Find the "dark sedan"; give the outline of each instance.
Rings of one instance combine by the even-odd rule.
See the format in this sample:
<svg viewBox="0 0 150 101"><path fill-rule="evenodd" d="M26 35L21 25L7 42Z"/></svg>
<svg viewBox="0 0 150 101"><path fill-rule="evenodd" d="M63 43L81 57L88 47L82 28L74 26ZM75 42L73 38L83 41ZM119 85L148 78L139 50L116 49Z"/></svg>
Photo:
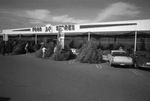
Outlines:
<svg viewBox="0 0 150 101"><path fill-rule="evenodd" d="M136 68L142 67L145 68L150 68L150 53L142 51L140 51L136 52L136 53L133 57L133 61L135 69Z"/></svg>

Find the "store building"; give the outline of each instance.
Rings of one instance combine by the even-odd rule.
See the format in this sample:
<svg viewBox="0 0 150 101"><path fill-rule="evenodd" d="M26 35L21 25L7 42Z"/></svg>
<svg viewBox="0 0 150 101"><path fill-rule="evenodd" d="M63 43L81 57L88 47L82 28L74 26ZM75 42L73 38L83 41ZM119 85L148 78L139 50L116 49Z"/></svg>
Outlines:
<svg viewBox="0 0 150 101"><path fill-rule="evenodd" d="M36 41L38 37L44 35L49 37L56 38L56 40L59 35L59 28L61 27L63 28L63 32L65 36L65 37L70 36L70 37L73 36L72 38L76 36L80 37L82 36L89 41L90 40L93 38L94 38L101 41L102 44L111 43L117 43L135 44L135 37L137 38L136 43L140 45L142 43L144 43L146 49L150 49L150 19L145 19L143 20L133 20L125 21L107 22L95 23L77 24L59 25L57 25L53 26L49 24L45 26L39 27L26 28L8 29L2 30L2 35L8 35L8 37L13 36L19 36L17 37L26 36L33 36Z"/></svg>

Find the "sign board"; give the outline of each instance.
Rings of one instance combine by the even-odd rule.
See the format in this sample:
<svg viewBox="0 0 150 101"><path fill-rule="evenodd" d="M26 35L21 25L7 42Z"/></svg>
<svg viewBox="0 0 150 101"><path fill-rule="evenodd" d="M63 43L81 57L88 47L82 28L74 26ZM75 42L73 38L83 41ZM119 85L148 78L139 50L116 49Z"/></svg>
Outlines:
<svg viewBox="0 0 150 101"><path fill-rule="evenodd" d="M44 33L49 32L47 33L52 33L52 25L50 24L48 24L44 27L34 27L32 28L32 32L37 32Z"/></svg>
<svg viewBox="0 0 150 101"><path fill-rule="evenodd" d="M3 39L4 41L8 41L8 34L3 34Z"/></svg>
<svg viewBox="0 0 150 101"><path fill-rule="evenodd" d="M71 25L73 24L69 25L60 25L56 26L56 30L59 31L60 29L60 27L62 27L64 31L74 31L75 29L75 25Z"/></svg>
<svg viewBox="0 0 150 101"><path fill-rule="evenodd" d="M64 28L63 27L59 27L58 34L58 40L60 43L62 47L63 50L64 48L64 38L65 40L64 31L63 33Z"/></svg>

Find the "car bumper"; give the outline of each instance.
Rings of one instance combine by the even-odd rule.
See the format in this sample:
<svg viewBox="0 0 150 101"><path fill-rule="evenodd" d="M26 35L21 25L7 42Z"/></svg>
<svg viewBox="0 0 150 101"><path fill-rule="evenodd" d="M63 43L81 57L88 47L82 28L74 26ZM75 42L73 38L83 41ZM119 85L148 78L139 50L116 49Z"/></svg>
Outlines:
<svg viewBox="0 0 150 101"><path fill-rule="evenodd" d="M113 62L110 64L115 65L119 65L123 66L128 65L130 66L134 64L133 63L129 63L121 62Z"/></svg>

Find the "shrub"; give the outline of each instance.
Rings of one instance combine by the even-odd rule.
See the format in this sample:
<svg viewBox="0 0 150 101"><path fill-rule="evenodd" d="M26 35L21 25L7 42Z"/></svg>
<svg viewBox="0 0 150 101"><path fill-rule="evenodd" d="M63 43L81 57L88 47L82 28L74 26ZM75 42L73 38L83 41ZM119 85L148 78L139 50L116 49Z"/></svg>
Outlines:
<svg viewBox="0 0 150 101"><path fill-rule="evenodd" d="M148 52L150 52L150 47L149 45Z"/></svg>
<svg viewBox="0 0 150 101"><path fill-rule="evenodd" d="M103 44L101 49L104 50L109 50L109 44Z"/></svg>
<svg viewBox="0 0 150 101"><path fill-rule="evenodd" d="M44 45L46 48L47 49L46 52L45 56L46 58L51 57L54 52L54 43L52 42L50 42Z"/></svg>
<svg viewBox="0 0 150 101"><path fill-rule="evenodd" d="M72 41L73 40L66 39L64 42L64 44L68 47L70 47L70 45Z"/></svg>
<svg viewBox="0 0 150 101"><path fill-rule="evenodd" d="M36 44L32 47L35 47L33 48L35 52L36 51L40 49L41 47L41 45L40 44Z"/></svg>
<svg viewBox="0 0 150 101"><path fill-rule="evenodd" d="M8 54L13 52L13 47L14 49L12 41L8 41L6 44L5 49L6 47L6 52L4 52Z"/></svg>
<svg viewBox="0 0 150 101"><path fill-rule="evenodd" d="M28 52L33 53L31 52L35 52L34 45L34 43L32 42L27 42L29 43L28 48Z"/></svg>
<svg viewBox="0 0 150 101"><path fill-rule="evenodd" d="M145 41L142 37L140 47L140 51L146 51L145 45Z"/></svg>
<svg viewBox="0 0 150 101"><path fill-rule="evenodd" d="M82 47L82 44L83 43L79 42L79 40L71 40L69 44L69 47L72 48L78 49Z"/></svg>
<svg viewBox="0 0 150 101"><path fill-rule="evenodd" d="M108 50L113 50L114 49L114 45L113 44L109 44L108 48L110 49Z"/></svg>
<svg viewBox="0 0 150 101"><path fill-rule="evenodd" d="M45 57L43 58L47 58L51 57L54 52L54 43L52 42L48 42L50 43L43 44L42 47L45 47L46 48ZM42 58L43 52L42 53L42 49L41 47L40 49L36 51L35 56L38 58ZM41 46L39 43L38 49L40 45L40 48Z"/></svg>
<svg viewBox="0 0 150 101"><path fill-rule="evenodd" d="M43 55L42 50L42 48L40 49L39 50L35 52L35 56L38 58L42 58L42 53Z"/></svg>
<svg viewBox="0 0 150 101"><path fill-rule="evenodd" d="M2 55L3 47L3 41L0 41L0 52Z"/></svg>
<svg viewBox="0 0 150 101"><path fill-rule="evenodd" d="M110 54L110 50L104 50L102 53L102 55L106 55Z"/></svg>
<svg viewBox="0 0 150 101"><path fill-rule="evenodd" d="M4 53L4 49L3 49L5 46L5 53L10 54L8 53L12 53L15 46L14 41L10 40L6 42L2 41L0 43L0 50L1 54L3 50Z"/></svg>
<svg viewBox="0 0 150 101"><path fill-rule="evenodd" d="M26 53L25 48L26 42L19 42L16 46L13 51L13 54L17 54L15 55L20 54L25 54Z"/></svg>
<svg viewBox="0 0 150 101"><path fill-rule="evenodd" d="M64 50L63 48L62 50L60 45L57 45L56 48L57 48L55 52L52 57L55 61L65 61L71 59L75 58L74 57L74 55L70 49L66 46L65 45Z"/></svg>
<svg viewBox="0 0 150 101"><path fill-rule="evenodd" d="M88 42L85 44L84 45L79 51L79 53L77 57L77 61L81 62L82 63L99 63L103 62L102 54L102 50L100 49L98 49L98 44L94 44L96 43L91 41L89 42Z"/></svg>
<svg viewBox="0 0 150 101"><path fill-rule="evenodd" d="M114 46L114 50L118 50L121 46L124 50L124 46L118 43L115 43Z"/></svg>

